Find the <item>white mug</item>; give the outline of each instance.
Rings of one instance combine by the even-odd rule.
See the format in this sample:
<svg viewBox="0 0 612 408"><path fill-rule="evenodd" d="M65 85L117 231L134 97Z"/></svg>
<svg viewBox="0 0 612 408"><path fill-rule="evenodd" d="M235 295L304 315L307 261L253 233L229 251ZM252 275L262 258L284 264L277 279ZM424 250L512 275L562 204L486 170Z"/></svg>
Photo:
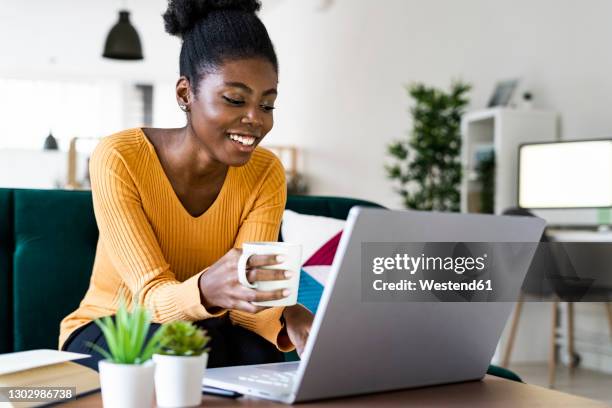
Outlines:
<svg viewBox="0 0 612 408"><path fill-rule="evenodd" d="M238 278L240 283L244 286L262 291L271 291L285 288L290 290L290 295L284 298L275 300L258 302L252 302L253 305L270 307L295 305L297 302L300 274L301 252L301 245L281 242L249 242L243 244L242 248L243 252L238 262ZM289 279L269 281L257 281L251 284L247 278L247 264L248 260L251 255L280 255L284 258L283 262L276 265L272 265L259 268L260 269L278 269L290 271L293 275Z"/></svg>

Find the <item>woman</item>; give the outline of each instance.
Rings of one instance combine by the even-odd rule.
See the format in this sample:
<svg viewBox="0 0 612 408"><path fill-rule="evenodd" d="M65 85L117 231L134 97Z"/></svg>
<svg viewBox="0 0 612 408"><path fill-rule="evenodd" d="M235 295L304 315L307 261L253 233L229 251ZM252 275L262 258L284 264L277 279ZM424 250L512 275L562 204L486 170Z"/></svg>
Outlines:
<svg viewBox="0 0 612 408"><path fill-rule="evenodd" d="M179 319L193 321L208 331L212 338L209 367L283 361L282 351L303 350L312 321L312 314L301 305L284 308L255 307L251 302L280 299L288 293L258 291L241 286L237 278L237 263L244 241L276 241L286 200L284 171L278 159L270 152L257 146L273 126L273 113L278 77L277 59L266 29L255 13L261 5L255 0L170 0L164 19L167 32L183 39L180 57L180 77L175 88L178 106L186 113L187 126L177 129L130 129L103 139L92 155L90 169L94 208L100 234L89 288L78 309L61 322L60 349L93 354L84 364L96 369L100 355L91 351L87 341L106 347L103 337L93 320L102 316L115 315L122 293L137 294L139 303L149 305L156 324ZM275 256L253 255L248 262L250 281L286 279L288 271L260 269L280 262Z"/></svg>

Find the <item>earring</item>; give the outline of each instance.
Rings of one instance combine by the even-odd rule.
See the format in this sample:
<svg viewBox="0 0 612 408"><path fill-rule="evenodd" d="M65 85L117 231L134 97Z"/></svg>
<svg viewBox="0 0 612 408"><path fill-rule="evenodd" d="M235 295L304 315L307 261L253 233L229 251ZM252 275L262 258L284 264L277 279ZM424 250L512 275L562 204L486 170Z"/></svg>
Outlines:
<svg viewBox="0 0 612 408"><path fill-rule="evenodd" d="M183 104L179 104L179 108L184 112L188 112L189 110L187 106Z"/></svg>

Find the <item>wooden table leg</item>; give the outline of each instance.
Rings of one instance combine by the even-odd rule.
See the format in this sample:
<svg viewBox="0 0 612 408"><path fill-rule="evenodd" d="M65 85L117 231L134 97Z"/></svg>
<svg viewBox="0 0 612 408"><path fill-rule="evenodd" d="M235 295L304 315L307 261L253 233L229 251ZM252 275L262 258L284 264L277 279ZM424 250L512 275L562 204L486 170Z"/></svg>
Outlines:
<svg viewBox="0 0 612 408"><path fill-rule="evenodd" d="M574 335L574 302L567 302L567 337L568 335L567 347L569 360L568 365L570 375L573 375L575 366L575 358Z"/></svg>
<svg viewBox="0 0 612 408"><path fill-rule="evenodd" d="M524 301L524 296L522 291L517 301L514 312L512 322L508 339L506 345L502 362L501 366L507 368L509 364L512 351L521 314Z"/></svg>
<svg viewBox="0 0 612 408"><path fill-rule="evenodd" d="M609 328L609 333L612 341L612 302L606 302L606 307L608 320Z"/></svg>
<svg viewBox="0 0 612 408"><path fill-rule="evenodd" d="M556 367L556 333L558 314L558 308L559 302L555 300L552 304L552 316L550 344L549 355L549 388L554 388Z"/></svg>

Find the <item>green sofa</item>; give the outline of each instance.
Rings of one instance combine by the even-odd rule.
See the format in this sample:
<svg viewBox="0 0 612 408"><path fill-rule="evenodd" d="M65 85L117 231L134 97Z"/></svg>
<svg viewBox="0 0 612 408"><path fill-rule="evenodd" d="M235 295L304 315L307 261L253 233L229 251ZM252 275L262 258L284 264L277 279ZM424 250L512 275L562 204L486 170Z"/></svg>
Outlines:
<svg viewBox="0 0 612 408"><path fill-rule="evenodd" d="M98 236L98 232L93 212L91 193L87 191L0 189L0 353L40 348L56 348L60 321L66 315L77 307L88 286ZM286 208L302 213L345 219L353 205L377 206L370 202L337 197L289 196ZM521 381L510 371L491 366L488 373Z"/></svg>

